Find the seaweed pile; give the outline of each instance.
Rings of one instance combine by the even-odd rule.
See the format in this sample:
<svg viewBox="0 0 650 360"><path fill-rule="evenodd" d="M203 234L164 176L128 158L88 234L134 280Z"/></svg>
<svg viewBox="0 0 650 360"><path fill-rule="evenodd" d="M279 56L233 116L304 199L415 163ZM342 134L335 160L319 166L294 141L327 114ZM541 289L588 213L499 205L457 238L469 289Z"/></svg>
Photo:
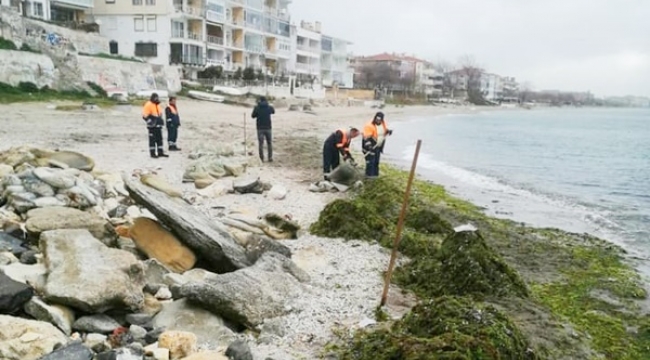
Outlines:
<svg viewBox="0 0 650 360"><path fill-rule="evenodd" d="M344 360L388 359L403 360L448 359L589 359L595 358L650 359L650 317L641 313L639 301L648 299L639 276L626 261L622 249L586 234L574 234L555 229L533 229L511 221L489 218L473 205L450 196L440 186L417 180L414 185L399 251L411 260L397 269L392 281L418 296L422 302L400 321L383 321L374 329L358 331L354 336L332 345ZM387 167L382 178L367 183L349 199L333 201L325 208L310 229L312 233L323 237L376 241L386 247L391 247L407 177L401 172ZM479 231L454 231L453 225L473 224Z"/></svg>

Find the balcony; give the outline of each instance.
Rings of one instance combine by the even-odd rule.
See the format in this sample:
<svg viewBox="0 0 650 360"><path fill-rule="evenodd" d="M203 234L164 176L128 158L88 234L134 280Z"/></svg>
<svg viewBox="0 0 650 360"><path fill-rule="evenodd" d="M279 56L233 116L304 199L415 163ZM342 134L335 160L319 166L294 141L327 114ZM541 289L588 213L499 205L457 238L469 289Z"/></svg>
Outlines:
<svg viewBox="0 0 650 360"><path fill-rule="evenodd" d="M62 7L70 6L76 8L93 8L94 6L94 1L92 0L57 0L55 1L51 1L52 5Z"/></svg>
<svg viewBox="0 0 650 360"><path fill-rule="evenodd" d="M197 17L204 17L205 15L205 10L204 8L188 6L176 5L174 5L176 12L180 12L186 14Z"/></svg>
<svg viewBox="0 0 650 360"><path fill-rule="evenodd" d="M192 32L188 32L187 37L187 39L198 41L202 41L203 39L203 38L202 34Z"/></svg>
<svg viewBox="0 0 650 360"><path fill-rule="evenodd" d="M265 48L262 46L252 45L248 45L245 47L246 51L253 53L260 54L261 54L265 52Z"/></svg>
<svg viewBox="0 0 650 360"><path fill-rule="evenodd" d="M207 42L210 44L218 45L223 46L224 44L224 39L220 37L209 35L207 37Z"/></svg>
<svg viewBox="0 0 650 360"><path fill-rule="evenodd" d="M221 66L223 70L229 70L230 68L230 63L228 63L225 59L221 59L207 58L206 61L206 66Z"/></svg>
<svg viewBox="0 0 650 360"><path fill-rule="evenodd" d="M299 71L310 73L316 73L317 71L316 67L317 68L316 64L298 63L296 63L296 70Z"/></svg>
<svg viewBox="0 0 650 360"><path fill-rule="evenodd" d="M179 64L191 66L205 66L207 60L202 56L193 55L189 54L182 54L182 56L176 55L170 55L170 65L177 65Z"/></svg>
<svg viewBox="0 0 650 360"><path fill-rule="evenodd" d="M320 53L319 49L315 47L311 47L307 45L303 45L299 44L297 47L298 50L315 53Z"/></svg>

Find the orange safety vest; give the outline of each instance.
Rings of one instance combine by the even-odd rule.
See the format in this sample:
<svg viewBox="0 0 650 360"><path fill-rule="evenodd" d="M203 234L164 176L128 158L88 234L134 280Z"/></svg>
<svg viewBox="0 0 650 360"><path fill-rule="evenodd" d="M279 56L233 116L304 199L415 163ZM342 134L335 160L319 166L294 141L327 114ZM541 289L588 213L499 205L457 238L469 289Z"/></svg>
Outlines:
<svg viewBox="0 0 650 360"><path fill-rule="evenodd" d="M160 104L156 104L150 101L147 101L144 105L142 115L145 119L152 115L157 117L161 117L162 115L162 110Z"/></svg>
<svg viewBox="0 0 650 360"><path fill-rule="evenodd" d="M169 104L168 107L169 107L171 112L176 115L178 114L178 112L176 106Z"/></svg>
<svg viewBox="0 0 650 360"><path fill-rule="evenodd" d="M352 140L348 138L347 131L343 129L340 129L336 131L340 131L342 134L342 138L340 143L336 144L336 147L339 149L343 148L344 151L349 152L349 146L351 141Z"/></svg>
<svg viewBox="0 0 650 360"><path fill-rule="evenodd" d="M368 123L364 126L363 135L363 139L372 138L376 141L378 140L378 134L376 126L374 123L374 119ZM382 121L383 131L384 129L384 135L387 135L388 129L387 130L386 120Z"/></svg>

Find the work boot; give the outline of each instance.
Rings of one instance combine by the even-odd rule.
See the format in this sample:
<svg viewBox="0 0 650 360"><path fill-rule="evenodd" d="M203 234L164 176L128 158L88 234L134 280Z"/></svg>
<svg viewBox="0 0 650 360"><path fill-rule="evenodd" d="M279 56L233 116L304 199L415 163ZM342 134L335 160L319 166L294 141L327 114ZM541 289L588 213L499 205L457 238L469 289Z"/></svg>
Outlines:
<svg viewBox="0 0 650 360"><path fill-rule="evenodd" d="M158 156L159 157L167 157L165 158L169 157L169 155L164 153L161 151L159 151Z"/></svg>
<svg viewBox="0 0 650 360"><path fill-rule="evenodd" d="M151 154L150 152L150 157L153 158L158 158L158 155L157 154L152 152Z"/></svg>

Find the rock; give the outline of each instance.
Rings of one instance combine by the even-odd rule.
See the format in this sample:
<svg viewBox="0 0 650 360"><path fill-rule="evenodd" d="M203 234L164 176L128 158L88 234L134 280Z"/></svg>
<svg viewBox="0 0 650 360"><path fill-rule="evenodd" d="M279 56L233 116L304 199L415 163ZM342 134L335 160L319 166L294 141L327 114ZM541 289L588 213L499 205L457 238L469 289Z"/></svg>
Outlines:
<svg viewBox="0 0 650 360"><path fill-rule="evenodd" d="M250 348L246 342L242 340L236 340L228 346L225 354L229 359L234 360L253 360L253 356L251 352Z"/></svg>
<svg viewBox="0 0 650 360"><path fill-rule="evenodd" d="M110 309L121 309L138 310L144 306L144 295L142 291L144 284L144 270L142 264L131 254L125 251L109 248L91 236L87 230L54 230L45 232L41 235L40 244L49 273L45 287L46 300L70 306L88 312L94 313L103 312Z"/></svg>
<svg viewBox="0 0 650 360"><path fill-rule="evenodd" d="M34 175L42 181L55 188L60 189L65 189L73 187L76 184L76 180L75 176L63 170L43 167L40 167L33 170Z"/></svg>
<svg viewBox="0 0 650 360"><path fill-rule="evenodd" d="M167 268L156 259L149 259L143 262L145 270L145 281L147 285L151 285L164 284L164 276L170 273L170 270Z"/></svg>
<svg viewBox="0 0 650 360"><path fill-rule="evenodd" d="M14 263L19 262L19 260L15 255L10 252L0 252L0 267Z"/></svg>
<svg viewBox="0 0 650 360"><path fill-rule="evenodd" d="M131 325L129 328L129 332L133 339L137 342L144 342L145 337L147 333L146 329L137 325Z"/></svg>
<svg viewBox="0 0 650 360"><path fill-rule="evenodd" d="M149 327L148 325L152 323L152 322L154 315L145 313L137 313L133 314L126 314L125 319L128 324L141 326L144 327Z"/></svg>
<svg viewBox="0 0 650 360"><path fill-rule="evenodd" d="M14 280L22 283L32 285L37 291L41 291L45 285L47 270L44 264L27 265L20 263L13 263L3 267L2 271L6 275Z"/></svg>
<svg viewBox="0 0 650 360"><path fill-rule="evenodd" d="M288 258L291 258L292 254L290 249L286 246L275 240L266 237L253 234L250 234L247 236L245 249L248 257L251 262L254 263L265 253L270 252L276 252L283 255Z"/></svg>
<svg viewBox="0 0 650 360"><path fill-rule="evenodd" d="M176 237L163 227L156 221L145 217L141 217L136 219L133 225L129 230L129 234L135 243L138 249L145 253L148 257L157 259L168 268L175 272L182 273L192 268L196 262L196 257L193 252L180 242Z"/></svg>
<svg viewBox="0 0 650 360"><path fill-rule="evenodd" d="M14 169L12 166L5 164L0 164L0 178L2 178L6 176L7 175L12 174L14 173Z"/></svg>
<svg viewBox="0 0 650 360"><path fill-rule="evenodd" d="M159 337L165 330L164 326L163 328L159 328L149 331L145 337L145 342L148 344L152 344L158 341Z"/></svg>
<svg viewBox="0 0 650 360"><path fill-rule="evenodd" d="M142 216L142 213L139 207L132 205L127 208L127 214L130 218L134 219Z"/></svg>
<svg viewBox="0 0 650 360"><path fill-rule="evenodd" d="M0 314L12 314L21 309L24 304L32 298L34 291L31 286L16 281L4 274L0 272Z"/></svg>
<svg viewBox="0 0 650 360"><path fill-rule="evenodd" d="M198 194L205 197L214 198L221 196L227 193L229 191L228 190L224 184L220 182L214 182L214 183L205 188L203 188L197 191Z"/></svg>
<svg viewBox="0 0 650 360"><path fill-rule="evenodd" d="M225 356L222 352L214 351L201 351L183 359L184 360L229 360L229 358Z"/></svg>
<svg viewBox="0 0 650 360"><path fill-rule="evenodd" d="M246 178L244 179L238 179L233 182L233 187L234 191L241 194L254 193L259 194L263 193L263 188L259 178L254 179L254 178Z"/></svg>
<svg viewBox="0 0 650 360"><path fill-rule="evenodd" d="M208 311L191 304L185 299L181 299L176 301L164 304L161 312L154 318L153 323L154 328L164 327L168 330L190 332L196 335L198 343L201 347L208 346L212 348L219 346L227 346L235 337L235 333L228 328L224 320Z"/></svg>
<svg viewBox="0 0 650 360"><path fill-rule="evenodd" d="M144 174L140 176L140 182L152 188L167 194L171 197L182 198L182 193L180 190L173 188L171 184L170 184L163 178L159 176L152 174Z"/></svg>
<svg viewBox="0 0 650 360"><path fill-rule="evenodd" d="M27 192L35 194L39 197L53 197L56 193L55 189L46 183L34 176L30 176L22 179L22 184Z"/></svg>
<svg viewBox="0 0 650 360"><path fill-rule="evenodd" d="M38 297L33 297L30 301L25 304L24 309L26 313L38 320L48 322L54 325L61 330L65 334L69 336L72 332L72 325L75 319L75 316L73 311L66 307L58 305L50 305L46 303Z"/></svg>
<svg viewBox="0 0 650 360"><path fill-rule="evenodd" d="M89 348L98 353L110 350L110 346L107 341L107 336L102 334L91 333L86 335L84 343Z"/></svg>
<svg viewBox="0 0 650 360"><path fill-rule="evenodd" d="M154 315L158 313L162 310L162 305L159 300L156 299L153 295L149 294L145 294L144 299L144 307L142 308L142 312L147 314Z"/></svg>
<svg viewBox="0 0 650 360"><path fill-rule="evenodd" d="M117 199L113 198L108 198L103 201L103 208L106 212L107 216L111 211L114 211L120 204ZM126 214L126 208L124 205L124 214Z"/></svg>
<svg viewBox="0 0 650 360"><path fill-rule="evenodd" d="M73 329L79 331L89 333L100 333L105 334L110 333L121 326L117 321L107 315L103 314L95 314L97 315L83 316L76 320L72 326Z"/></svg>
<svg viewBox="0 0 650 360"><path fill-rule="evenodd" d="M169 360L170 358L170 351L167 349L162 348L158 348L153 351L152 356L153 356L155 360Z"/></svg>
<svg viewBox="0 0 650 360"><path fill-rule="evenodd" d="M127 189L134 200L143 205L165 224L171 228L181 241L205 261L207 270L220 273L233 271L250 265L244 250L232 237L224 226L210 219L203 213L181 200L171 198L158 191L147 187L129 179L127 175L123 175Z"/></svg>
<svg viewBox="0 0 650 360"><path fill-rule="evenodd" d="M229 175L222 162L222 158L218 156L203 156L191 162L187 167L183 175L183 182L194 182L197 180L210 181L208 180L218 179Z"/></svg>
<svg viewBox="0 0 650 360"><path fill-rule="evenodd" d="M223 166L226 171L228 175L236 177L241 176L245 172L246 168L246 162L240 159L236 159L230 158L232 159L227 159L223 160Z"/></svg>
<svg viewBox="0 0 650 360"><path fill-rule="evenodd" d="M20 255L20 262L27 265L32 265L37 263L37 258L38 252L33 250L27 250Z"/></svg>
<svg viewBox="0 0 650 360"><path fill-rule="evenodd" d="M194 181L195 187L197 189L204 189L208 187L214 183L217 180L213 178L205 178L203 179L198 179Z"/></svg>
<svg viewBox="0 0 650 360"><path fill-rule="evenodd" d="M286 196L288 192L288 190L284 187L280 185L274 185L269 192L269 195L272 199L277 200L283 200Z"/></svg>
<svg viewBox="0 0 650 360"><path fill-rule="evenodd" d="M107 212L107 215L112 218L121 218L125 217L128 213L128 211L127 213L128 207L120 204L116 207L112 209Z"/></svg>
<svg viewBox="0 0 650 360"><path fill-rule="evenodd" d="M22 240L0 231L0 252L9 252L18 257L24 252L28 250L23 244Z"/></svg>
<svg viewBox="0 0 650 360"><path fill-rule="evenodd" d="M276 252L269 252L264 254L253 266L233 272L221 275L212 275L199 282L191 282L181 286L180 292L182 296L223 317L227 320L253 328L263 323L264 319L280 316L287 313L287 304L306 290L299 282L309 280L308 275L301 270L290 260Z"/></svg>
<svg viewBox="0 0 650 360"><path fill-rule="evenodd" d="M189 332L175 331L166 331L160 335L158 342L159 348L165 348L169 350L171 360L182 359L195 353L197 348L197 339L195 335Z"/></svg>
<svg viewBox="0 0 650 360"><path fill-rule="evenodd" d="M143 356L136 351L126 348L120 348L122 349L113 350L106 352L101 353L96 356L94 360L142 360Z"/></svg>
<svg viewBox="0 0 650 360"><path fill-rule="evenodd" d="M66 207L51 207L30 210L27 214L26 228L30 234L37 236L43 232L51 230L72 229L87 229L96 238L108 245L112 245L116 238L115 233L108 222L98 216L77 209Z"/></svg>
<svg viewBox="0 0 650 360"><path fill-rule="evenodd" d="M85 346L80 342L73 342L65 346L64 346L45 356L40 358L39 360L92 360L94 355L92 351Z"/></svg>
<svg viewBox="0 0 650 360"><path fill-rule="evenodd" d="M54 347L60 344L66 344L68 340L65 335L51 324L44 322L19 318L10 316L0 315L0 359L9 360L36 360L53 351Z"/></svg>
<svg viewBox="0 0 650 360"><path fill-rule="evenodd" d="M172 298L172 295L170 291L166 286L162 286L156 293L154 296L156 299L161 300L168 300Z"/></svg>

